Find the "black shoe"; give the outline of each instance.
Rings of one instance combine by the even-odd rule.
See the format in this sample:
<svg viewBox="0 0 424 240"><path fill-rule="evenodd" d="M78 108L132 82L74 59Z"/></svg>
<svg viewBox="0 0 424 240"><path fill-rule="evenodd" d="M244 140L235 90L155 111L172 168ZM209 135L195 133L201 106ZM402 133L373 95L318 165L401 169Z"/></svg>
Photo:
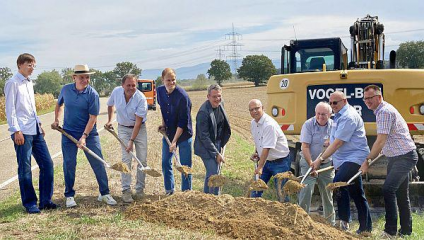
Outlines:
<svg viewBox="0 0 424 240"><path fill-rule="evenodd" d="M371 233L371 230L362 230L358 229L356 232L356 234L360 235L361 234L366 234L364 235L369 234Z"/></svg>
<svg viewBox="0 0 424 240"><path fill-rule="evenodd" d="M40 213L40 209L35 205L27 208L26 207L26 212L30 214L38 214Z"/></svg>
<svg viewBox="0 0 424 240"><path fill-rule="evenodd" d="M51 210L56 209L60 206L52 202L48 202L50 203L45 204L38 209L43 210Z"/></svg>
<svg viewBox="0 0 424 240"><path fill-rule="evenodd" d="M406 236L410 236L411 234L411 232L403 232L400 228L397 234L397 236L402 238Z"/></svg>

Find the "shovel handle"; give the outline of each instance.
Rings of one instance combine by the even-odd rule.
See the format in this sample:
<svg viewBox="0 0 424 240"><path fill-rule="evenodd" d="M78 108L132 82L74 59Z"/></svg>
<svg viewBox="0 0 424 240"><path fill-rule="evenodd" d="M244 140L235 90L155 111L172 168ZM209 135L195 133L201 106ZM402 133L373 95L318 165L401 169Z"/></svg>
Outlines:
<svg viewBox="0 0 424 240"><path fill-rule="evenodd" d="M362 174L362 171L357 171L359 172L355 174L347 183L347 184L351 184L356 178ZM376 158L371 161L369 161L369 166L373 165L373 164L383 156L383 154L379 154Z"/></svg>
<svg viewBox="0 0 424 240"><path fill-rule="evenodd" d="M176 153L176 150L173 150L173 156L175 157L176 163L175 165L178 167L181 167L182 166L180 161ZM162 134L166 141L169 146L171 145L171 143L168 137L164 131L158 131Z"/></svg>
<svg viewBox="0 0 424 240"><path fill-rule="evenodd" d="M221 169L222 169L223 162L220 162L218 165L218 175L222 174L221 173ZM225 145L222 149L221 154L222 158L224 158L225 154L226 147Z"/></svg>
<svg viewBox="0 0 424 240"><path fill-rule="evenodd" d="M106 167L110 168L110 165L96 154L84 145L81 145L83 150L95 158L103 163ZM65 131L62 127L58 126L55 129L62 133L62 134L68 138L77 145L79 144L78 140L77 140L72 136Z"/></svg>
<svg viewBox="0 0 424 240"><path fill-rule="evenodd" d="M122 146L122 147L126 148L127 147L124 142L118 135L114 130L115 129L111 126L112 127L107 127L105 124L104 128L109 132L119 141ZM141 171L142 170L146 169L145 168L141 162L137 157L132 151L129 151L130 155L139 163Z"/></svg>

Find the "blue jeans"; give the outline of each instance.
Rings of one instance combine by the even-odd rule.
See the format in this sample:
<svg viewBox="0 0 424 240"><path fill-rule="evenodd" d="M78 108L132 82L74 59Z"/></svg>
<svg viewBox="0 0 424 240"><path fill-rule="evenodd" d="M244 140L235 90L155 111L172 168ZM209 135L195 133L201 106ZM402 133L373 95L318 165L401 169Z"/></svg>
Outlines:
<svg viewBox="0 0 424 240"><path fill-rule="evenodd" d="M399 209L400 221L400 227L401 225L400 233L404 235L410 235L412 232L412 223L411 210L409 196L409 174L416 164L418 160L417 152L414 150L403 155L394 157L388 157L387 175L383 187L383 191L386 213L385 217L386 221L384 231L391 235L395 235L397 232L398 209Z"/></svg>
<svg viewBox="0 0 424 240"><path fill-rule="evenodd" d="M290 170L290 164L291 166L290 157L290 153L289 155L283 158L277 160L271 161L266 161L262 173L262 175L260 175L260 179L261 179L266 183L268 183L271 177L277 175L275 174L286 172ZM263 193L263 191L252 191L251 196L252 197L261 197ZM277 179L274 178L274 182L276 189L277 187ZM283 180L281 187L283 187L285 183L288 180ZM285 202L289 201L289 197L285 197ZM278 197L281 198L281 196ZM278 195L278 190L277 193Z"/></svg>
<svg viewBox="0 0 424 240"><path fill-rule="evenodd" d="M175 183L174 179L172 163L173 153L169 151L169 146L163 137L162 158L162 169L164 177L164 181L165 189L166 193L174 193L174 187ZM177 144L179 151L179 155L181 164L187 166L191 168L192 166L192 138L190 138ZM181 174L182 183L181 186L182 191L188 190L192 190L192 176L190 173L186 178L184 174Z"/></svg>
<svg viewBox="0 0 424 240"><path fill-rule="evenodd" d="M63 163L64 161L63 167L65 182L65 197L75 197L75 192L74 188L77 160L76 162L78 147L72 141L65 136L62 136L62 141ZM88 153L84 152L93 170L97 180L99 187L100 194L103 195L109 194L108 181L107 175L104 164L90 155ZM86 140L86 147L87 147L100 157L103 158L101 151L100 139L98 133L94 133L89 135ZM82 132L77 132L67 131L67 133L71 135L78 140L82 137Z"/></svg>
<svg viewBox="0 0 424 240"><path fill-rule="evenodd" d="M40 169L39 176L39 185L40 199L39 206L42 207L47 204L51 203L52 193L53 195L54 174L53 163L46 143L42 134L40 134L37 128L37 135L24 135L24 145L18 145L14 144L14 146L16 153L18 165L18 176L22 203L25 208L27 208L37 205L37 197L32 183L31 160L31 154L33 155ZM14 142L14 133L11 137Z"/></svg>
<svg viewBox="0 0 424 240"><path fill-rule="evenodd" d="M219 174L218 173L218 164L214 158L210 158L204 159L202 157L202 160L205 166L206 170L206 174L204 184L204 193L210 193L216 195L220 194L219 193L219 187L215 187L209 188L208 186L208 182L211 175Z"/></svg>
<svg viewBox="0 0 424 240"><path fill-rule="evenodd" d="M338 190L338 194L334 194L337 201L339 219L347 222L351 222L350 203L350 197L353 199L358 212L359 227L359 231L371 232L372 228L372 222L369 208L368 204L363 188L362 181L362 177L360 176L353 181L353 184L348 186L339 188ZM359 171L360 165L350 162L344 162L339 168L336 172L333 182L346 182L352 177Z"/></svg>

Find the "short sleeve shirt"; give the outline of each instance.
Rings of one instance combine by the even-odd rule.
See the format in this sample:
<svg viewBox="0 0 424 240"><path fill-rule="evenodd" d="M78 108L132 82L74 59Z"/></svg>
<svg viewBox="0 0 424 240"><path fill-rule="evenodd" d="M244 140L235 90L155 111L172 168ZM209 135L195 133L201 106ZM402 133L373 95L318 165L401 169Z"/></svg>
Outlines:
<svg viewBox="0 0 424 240"><path fill-rule="evenodd" d="M367 142L365 129L364 124L362 119L355 109L347 103L337 114L336 112L332 125L330 137L330 143L332 143L337 139L341 140L345 143L333 154L333 164L336 170L345 162L352 162L361 165L368 155L370 151Z"/></svg>
<svg viewBox="0 0 424 240"><path fill-rule="evenodd" d="M282 158L287 157L289 153L289 151L287 139L277 122L275 120L265 113L257 123L253 118L251 124L251 132L254 139L256 149L260 157L264 148L270 148L269 154L267 160L271 161Z"/></svg>
<svg viewBox="0 0 424 240"><path fill-rule="evenodd" d="M57 102L60 106L64 104L65 105L64 112L64 124L63 128L66 130L80 133L84 132L86 126L89 120L89 115L99 115L100 109L99 96L96 90L89 85L82 91L77 91L75 82L64 86L61 91ZM91 133L97 132L95 124Z"/></svg>
<svg viewBox="0 0 424 240"><path fill-rule="evenodd" d="M314 160L318 157L321 152L323 148L324 142L329 138L331 130L332 120L328 119L327 125L320 126L314 116L306 121L303 125L301 131L300 142L309 144L310 151L312 160ZM329 160L333 159L330 156Z"/></svg>
<svg viewBox="0 0 424 240"><path fill-rule="evenodd" d="M147 117L147 102L146 98L143 93L137 90L129 100L130 101L126 102L125 97L124 88L121 86L115 88L112 92L110 97L107 102L107 106L115 106L117 117L117 122L122 125L127 126L134 126L135 124L136 116L143 118L143 122L145 122Z"/></svg>
<svg viewBox="0 0 424 240"><path fill-rule="evenodd" d="M377 134L388 134L387 139L385 144L382 150L383 154L388 157L393 157L403 155L411 151L416 149L415 143L412 139L406 122L399 112L390 104L384 101L377 107L377 109L373 112L376 114Z"/></svg>

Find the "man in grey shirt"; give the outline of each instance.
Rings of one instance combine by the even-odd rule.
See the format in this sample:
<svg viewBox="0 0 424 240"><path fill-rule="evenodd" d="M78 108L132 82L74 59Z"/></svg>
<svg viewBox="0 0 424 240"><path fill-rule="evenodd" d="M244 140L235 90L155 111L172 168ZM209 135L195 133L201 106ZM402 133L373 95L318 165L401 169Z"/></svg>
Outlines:
<svg viewBox="0 0 424 240"><path fill-rule="evenodd" d="M315 110L316 115L305 122L302 127L300 140L302 144L301 161L300 159L301 174L304 175L310 167L313 160L317 158L322 151L323 147L327 147L329 144L329 137L331 129L332 120L330 118L332 110L330 104L323 102L321 102L316 105ZM335 218L332 194L331 190L326 189L327 184L332 183L335 174L333 169L322 173L317 176L310 175L305 179L304 183L306 187L302 189L299 195L299 205L309 214L311 201L314 190L315 183L318 182L318 186L324 209L324 217L329 220L332 225L335 225ZM327 162L322 164L321 168L332 166L331 157L326 160Z"/></svg>

